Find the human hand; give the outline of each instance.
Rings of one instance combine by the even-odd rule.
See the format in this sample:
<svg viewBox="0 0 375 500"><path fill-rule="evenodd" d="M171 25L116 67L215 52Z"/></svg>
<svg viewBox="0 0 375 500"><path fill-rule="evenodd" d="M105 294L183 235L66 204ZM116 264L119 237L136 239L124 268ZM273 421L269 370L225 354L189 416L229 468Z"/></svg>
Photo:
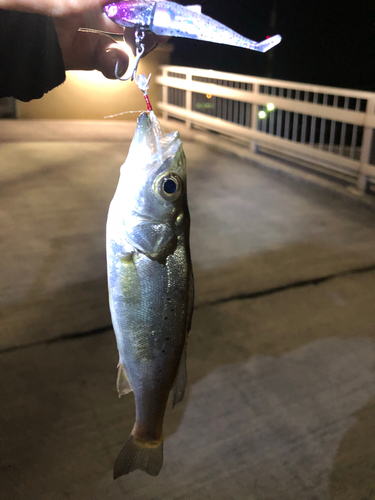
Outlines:
<svg viewBox="0 0 375 500"><path fill-rule="evenodd" d="M111 1L108 0L0 0L0 9L11 10L22 12L36 13L52 17L78 16L87 12L94 11L101 12L103 7Z"/></svg>
<svg viewBox="0 0 375 500"><path fill-rule="evenodd" d="M103 13L103 6L108 4L110 0L0 0L0 8L41 14L52 17L58 37L66 70L99 70L108 78L115 78L115 67L117 62L119 75L125 73L129 62L127 54L121 49L120 45L113 42L110 38L98 34L78 32L78 28L87 27L109 32L122 34L124 29L113 22ZM156 36L151 33L147 33L144 41L145 47L144 56L159 44L166 42L169 38ZM134 54L134 30L126 28L125 33L126 42L132 47Z"/></svg>
<svg viewBox="0 0 375 500"><path fill-rule="evenodd" d="M67 70L91 70L96 69L102 72L105 77L110 78L115 78L115 69L117 63L118 65L118 75L124 74L128 66L129 60L128 56L121 46L108 37L95 33L79 32L77 28L83 28L87 27L113 33L124 34L124 29L111 21L103 12L93 11L89 12L81 15L74 15L63 17L54 17L55 28L58 35L60 45L63 55L65 66ZM158 43L164 43L169 39L166 37L160 37L148 32L143 42L145 46L145 50L142 56L143 57L156 47ZM135 46L134 29L127 28L125 31L125 40L135 55Z"/></svg>

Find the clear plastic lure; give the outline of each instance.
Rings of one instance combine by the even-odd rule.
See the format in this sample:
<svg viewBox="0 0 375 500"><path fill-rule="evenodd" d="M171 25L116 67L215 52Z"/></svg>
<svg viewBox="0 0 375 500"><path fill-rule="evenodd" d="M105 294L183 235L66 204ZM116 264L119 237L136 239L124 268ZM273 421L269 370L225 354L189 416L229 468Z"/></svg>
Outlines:
<svg viewBox="0 0 375 500"><path fill-rule="evenodd" d="M244 37L231 29L206 15L202 14L200 5L182 6L174 2L159 0L124 0L104 6L104 10L109 18L116 23L124 27L130 27L152 32L157 35L175 37L181 37L246 48L264 53L281 42L281 36L277 35L270 37L259 43Z"/></svg>

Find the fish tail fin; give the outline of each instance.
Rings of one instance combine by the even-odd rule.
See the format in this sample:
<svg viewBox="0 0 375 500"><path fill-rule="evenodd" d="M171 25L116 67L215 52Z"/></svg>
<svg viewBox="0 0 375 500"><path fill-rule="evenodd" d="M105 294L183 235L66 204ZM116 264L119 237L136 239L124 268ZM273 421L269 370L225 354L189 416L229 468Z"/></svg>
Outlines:
<svg viewBox="0 0 375 500"><path fill-rule="evenodd" d="M142 470L152 476L157 476L161 469L163 462L163 440L149 442L138 439L133 435L131 435L123 448L117 458L114 467L114 479L127 474L138 469Z"/></svg>

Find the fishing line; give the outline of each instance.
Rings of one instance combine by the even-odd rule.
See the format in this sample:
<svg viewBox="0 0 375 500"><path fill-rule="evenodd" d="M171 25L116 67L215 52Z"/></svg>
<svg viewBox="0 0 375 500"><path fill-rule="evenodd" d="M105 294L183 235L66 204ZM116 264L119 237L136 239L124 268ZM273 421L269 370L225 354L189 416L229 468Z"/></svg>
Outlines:
<svg viewBox="0 0 375 500"><path fill-rule="evenodd" d="M146 76L142 74L135 78L135 81L138 87L142 92L144 96L144 98L146 102L147 110L149 112L153 112L152 107L149 98L147 94L148 86L151 77L151 73L147 79ZM135 113L141 113L145 110L137 110L133 111L127 111L111 115L105 116L104 119L119 116L124 114Z"/></svg>
<svg viewBox="0 0 375 500"><path fill-rule="evenodd" d="M158 121L154 112L148 96L149 83L151 78L151 72L147 79L144 74L139 75L133 79L138 87L142 92L144 97L151 122L155 138L157 153L160 161L162 162L162 149L159 138L163 135L163 132Z"/></svg>
<svg viewBox="0 0 375 500"><path fill-rule="evenodd" d="M159 123L154 112L147 92L149 88L149 84L151 77L151 72L148 78L142 74L134 78L135 83L142 92L146 103L148 113L150 117L155 139L156 147L156 152L161 162L162 160L162 149L161 144L159 138L165 134ZM132 111L127 111L110 115L104 117L104 119L112 118L126 114L140 113L145 112L142 110L136 110Z"/></svg>
<svg viewBox="0 0 375 500"><path fill-rule="evenodd" d="M141 113L145 110L137 110L133 111L127 111L111 115L105 116L104 119L111 118L125 114L134 113Z"/></svg>

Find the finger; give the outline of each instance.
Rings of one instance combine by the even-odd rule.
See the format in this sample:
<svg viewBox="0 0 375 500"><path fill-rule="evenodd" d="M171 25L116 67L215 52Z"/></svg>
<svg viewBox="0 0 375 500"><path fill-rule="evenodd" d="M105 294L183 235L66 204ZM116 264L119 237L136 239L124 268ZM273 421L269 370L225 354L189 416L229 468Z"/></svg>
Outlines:
<svg viewBox="0 0 375 500"><path fill-rule="evenodd" d="M106 78L112 79L116 79L115 72L116 64L118 64L118 75L120 76L124 74L127 68L129 63L129 59L126 53L121 49L120 45L113 43L109 43L105 40L101 40L98 44L96 50L95 66L97 70L101 71Z"/></svg>
<svg viewBox="0 0 375 500"><path fill-rule="evenodd" d="M100 9L95 9L90 11L86 11L82 16L82 20L83 24L81 27L96 29L108 32L123 34L124 28L115 23L107 17L107 15Z"/></svg>
<svg viewBox="0 0 375 500"><path fill-rule="evenodd" d="M53 19L60 46L64 61L65 69L68 70L91 70L95 68L94 62L94 58L98 40L98 35L77 32L81 24L80 19L74 17L68 18L62 17Z"/></svg>

